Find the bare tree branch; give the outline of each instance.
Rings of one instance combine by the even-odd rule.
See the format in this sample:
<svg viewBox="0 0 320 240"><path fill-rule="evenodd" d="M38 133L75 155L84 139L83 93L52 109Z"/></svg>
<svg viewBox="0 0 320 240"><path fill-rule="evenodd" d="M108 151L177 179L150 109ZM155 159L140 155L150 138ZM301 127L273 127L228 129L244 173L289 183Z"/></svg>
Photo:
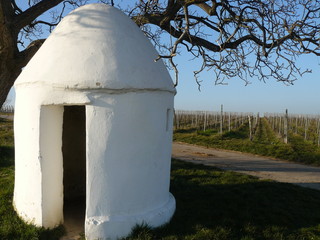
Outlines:
<svg viewBox="0 0 320 240"><path fill-rule="evenodd" d="M30 43L26 49L20 52L18 57L17 64L19 64L21 68L25 66L28 62L34 55L42 45L44 43L45 39L39 39Z"/></svg>
<svg viewBox="0 0 320 240"><path fill-rule="evenodd" d="M64 1L62 0L42 0L22 13L17 16L14 24L16 28L17 29L21 29L26 26L28 25L45 12L53 7Z"/></svg>
<svg viewBox="0 0 320 240"><path fill-rule="evenodd" d="M216 84L223 84L225 78L233 78L237 77L244 80L246 84L250 83L250 78L257 77L263 81L272 78L291 85L299 76L310 71L302 70L296 66L296 59L299 55L311 53L320 56L320 17L319 0L314 1L302 0L298 2L291 0L284 2L265 0L254 1L250 0L207 1L203 0L175 1L171 0L161 6L158 4L154 9L147 8L142 12L136 11L131 16L140 26L150 24L157 26L176 39L168 49L168 54L160 54L160 58L173 60L179 47L183 47L193 56L201 57L204 63L199 70L194 72L197 83L200 84L199 75L204 69L213 70ZM196 6L186 15L185 7L189 8L191 6ZM248 60L255 57L257 61Z"/></svg>

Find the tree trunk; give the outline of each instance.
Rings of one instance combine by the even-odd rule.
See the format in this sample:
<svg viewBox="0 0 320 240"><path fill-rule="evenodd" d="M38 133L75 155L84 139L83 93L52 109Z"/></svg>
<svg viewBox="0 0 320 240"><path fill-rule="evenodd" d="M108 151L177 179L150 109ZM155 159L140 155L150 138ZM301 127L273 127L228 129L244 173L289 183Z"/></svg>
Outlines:
<svg viewBox="0 0 320 240"><path fill-rule="evenodd" d="M11 88L13 85L15 80L19 75L21 72L21 68L18 60L16 56L17 56L18 50L16 49L16 45L13 45L10 38L6 38L6 36L2 33L5 31L0 31L0 34L3 34L0 39L0 60L1 58L0 65L0 90L1 88L0 95L0 107L3 105Z"/></svg>
<svg viewBox="0 0 320 240"><path fill-rule="evenodd" d="M15 1L4 0L0 0L0 109L5 101L10 90L13 85L15 80L19 75L22 69L34 55L44 41L43 39L36 40L30 43L28 47L20 52L17 46L18 36L20 29L28 25L40 15L44 12L63 1L64 0L43 0L39 2L25 11L17 14L17 10L15 7Z"/></svg>
<svg viewBox="0 0 320 240"><path fill-rule="evenodd" d="M0 95L0 107L3 105L11 88L13 85L15 80L21 72L21 68L19 67L15 58L16 54L16 46L10 46L10 39L4 38L6 37L2 35L2 38L0 38L0 60L1 58L0 65L0 90L1 88ZM2 30L1 32L0 30L0 34L2 34Z"/></svg>
<svg viewBox="0 0 320 240"><path fill-rule="evenodd" d="M1 91L0 96L0 108L2 107L5 102L10 90L13 85L16 78L16 76L11 74L12 73L5 72L1 72L0 75L0 87ZM0 70L2 71L2 69Z"/></svg>
<svg viewBox="0 0 320 240"><path fill-rule="evenodd" d="M0 1L0 109L4 103L9 92L16 78L21 72L21 67L19 70L16 63L15 58L17 57L19 52L17 48L17 33L14 29L13 24L14 13L11 7L10 1Z"/></svg>

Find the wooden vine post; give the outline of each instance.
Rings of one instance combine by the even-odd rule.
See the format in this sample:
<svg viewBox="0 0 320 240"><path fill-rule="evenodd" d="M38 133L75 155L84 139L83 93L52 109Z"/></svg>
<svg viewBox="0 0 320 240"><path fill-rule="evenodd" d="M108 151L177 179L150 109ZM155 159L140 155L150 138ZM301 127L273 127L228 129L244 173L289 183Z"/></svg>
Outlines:
<svg viewBox="0 0 320 240"><path fill-rule="evenodd" d="M223 132L223 104L221 104L221 108L220 121L220 134L224 133Z"/></svg>
<svg viewBox="0 0 320 240"><path fill-rule="evenodd" d="M318 138L317 145L319 148L320 144L320 118L318 119L317 130Z"/></svg>
<svg viewBox="0 0 320 240"><path fill-rule="evenodd" d="M307 136L308 124L308 119L309 118L305 117L305 122L304 120L305 125L304 132L304 140L307 140Z"/></svg>
<svg viewBox="0 0 320 240"><path fill-rule="evenodd" d="M203 131L206 131L207 115L207 113L205 110L204 115L204 124Z"/></svg>
<svg viewBox="0 0 320 240"><path fill-rule="evenodd" d="M284 125L284 143L287 144L288 142L288 110L287 108L285 112Z"/></svg>
<svg viewBox="0 0 320 240"><path fill-rule="evenodd" d="M249 129L249 138L251 142L252 140L252 128L251 119L250 115L248 115Z"/></svg>

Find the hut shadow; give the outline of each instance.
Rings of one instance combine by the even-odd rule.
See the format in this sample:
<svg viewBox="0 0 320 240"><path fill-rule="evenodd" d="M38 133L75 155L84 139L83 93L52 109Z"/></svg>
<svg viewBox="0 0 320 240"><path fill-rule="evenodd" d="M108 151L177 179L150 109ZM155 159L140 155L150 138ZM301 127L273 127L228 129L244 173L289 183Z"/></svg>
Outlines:
<svg viewBox="0 0 320 240"><path fill-rule="evenodd" d="M244 235L248 226L252 226L258 234L262 235L263 230L274 226L279 229L282 229L287 233L293 232L302 228L317 226L320 221L320 211L319 207L320 199L320 191L305 188L289 184L266 181L257 181L252 177L248 176L244 183L227 183L219 184L225 176L221 170L211 167L195 164L176 162L174 160L173 170L178 170L180 174L174 174L171 184L171 191L176 198L177 208L173 218L169 224L155 231L162 237L173 235L178 235L183 236L195 234L199 228L210 229L224 228L225 229L231 229L233 235ZM219 171L223 174L217 177L216 181L208 182L208 179L216 177L205 173L208 169L211 171ZM192 171L203 171L201 176L197 174L192 175ZM179 166L174 166L178 163Z"/></svg>
<svg viewBox="0 0 320 240"><path fill-rule="evenodd" d="M6 167L13 166L14 164L14 147L8 146L0 146L0 167Z"/></svg>

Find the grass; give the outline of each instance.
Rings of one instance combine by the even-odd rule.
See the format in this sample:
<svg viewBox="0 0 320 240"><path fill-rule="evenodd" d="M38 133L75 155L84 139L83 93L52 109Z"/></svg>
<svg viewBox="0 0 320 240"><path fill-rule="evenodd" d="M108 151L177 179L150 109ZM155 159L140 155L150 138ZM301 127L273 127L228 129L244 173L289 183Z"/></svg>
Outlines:
<svg viewBox="0 0 320 240"><path fill-rule="evenodd" d="M320 240L320 192L288 184L257 180L257 178L228 171L223 171L216 168L173 160L172 164L171 185L171 191L176 198L177 209L170 223L159 228L152 229L147 226L138 226L126 240L211 240L263 240L267 239L278 240ZM13 156L13 142L7 142L7 158L0 157L0 239L19 239L23 240L44 239L58 239L63 233L62 226L51 231L26 224L20 220L14 211L12 205L13 183L14 179ZM5 132L0 127L0 136Z"/></svg>
<svg viewBox="0 0 320 240"><path fill-rule="evenodd" d="M290 133L289 138L289 143L285 144L274 132L269 125L266 119L262 118L257 128L252 141L249 140L249 133L248 124L243 124L239 129L221 134L213 132L210 130L205 131L189 130L177 130L174 134L174 140L194 144L216 148L233 150L267 156L313 165L320 166L320 148L315 145L310 141L305 141L301 136Z"/></svg>
<svg viewBox="0 0 320 240"><path fill-rule="evenodd" d="M13 190L14 176L14 172L13 166L8 167L0 167L0 240L36 240L34 239L52 240L57 239L64 234L64 228L61 226L53 230L49 230L42 228L38 228L30 224L24 223L17 215L13 208L12 204Z"/></svg>
<svg viewBox="0 0 320 240"><path fill-rule="evenodd" d="M15 163L13 161L14 159L14 150L13 144L14 146L13 132L13 128L12 121L1 118L0 119L0 157L1 167L7 166L11 166Z"/></svg>
<svg viewBox="0 0 320 240"><path fill-rule="evenodd" d="M174 216L170 223L164 227L153 230L145 226L137 229L125 240L157 239L174 240L172 239L200 240L207 239L228 240L291 239L320 239L320 192L315 190L307 189L289 184L284 184L268 181L261 181L254 177L221 170L211 167L182 162L174 160L172 167L171 191L176 198L177 208Z"/></svg>

